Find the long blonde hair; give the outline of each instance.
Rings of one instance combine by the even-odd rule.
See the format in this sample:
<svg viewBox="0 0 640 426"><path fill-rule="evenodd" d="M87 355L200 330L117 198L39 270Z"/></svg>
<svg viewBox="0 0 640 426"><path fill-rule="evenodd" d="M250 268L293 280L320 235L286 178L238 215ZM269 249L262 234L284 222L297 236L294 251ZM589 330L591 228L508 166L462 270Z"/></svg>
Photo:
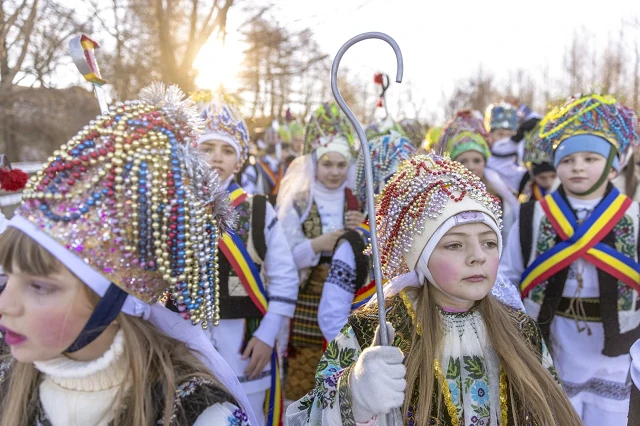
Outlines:
<svg viewBox="0 0 640 426"><path fill-rule="evenodd" d="M490 341L499 358L502 367L508 379L512 395L517 395L521 407L525 407L534 420L533 424L548 425L578 426L583 425L560 386L542 365L539 350L526 342L503 305L490 294L479 302L478 309L484 320ZM421 326L421 334L415 326L412 338L413 344L408 354L406 363L408 391L404 402L403 411L406 417L410 408L412 390L417 390L420 400L420 409L415 410L416 426L429 426L433 400L440 406L442 399L441 384L437 383L433 367L436 354L442 351L441 344L443 337L443 323L427 283L423 287L417 290L416 307L416 322ZM437 398L425 397L423 395L435 395ZM516 419L518 413L513 413Z"/></svg>
<svg viewBox="0 0 640 426"><path fill-rule="evenodd" d="M194 377L202 378L214 383L219 390L226 392L222 386L185 344L167 336L147 321L121 313L116 320L123 332L124 340L123 358L128 364L127 380L120 387L111 406L115 409L114 426L134 425L147 426L155 425L159 418L163 419L165 425L173 424L170 418L175 417L179 425L186 415L180 408L174 412L175 389L182 383ZM3 355L0 362L14 362L0 388L0 425L29 426L36 414L38 387L43 375L30 363L22 363L11 359L10 355ZM55 258L22 232L9 227L0 238L0 266L9 273L14 265L29 274L45 276L57 271L61 266ZM216 402L213 388L203 387L195 396L210 404ZM87 287L90 301L96 305L100 298ZM158 407L160 400L163 405Z"/></svg>

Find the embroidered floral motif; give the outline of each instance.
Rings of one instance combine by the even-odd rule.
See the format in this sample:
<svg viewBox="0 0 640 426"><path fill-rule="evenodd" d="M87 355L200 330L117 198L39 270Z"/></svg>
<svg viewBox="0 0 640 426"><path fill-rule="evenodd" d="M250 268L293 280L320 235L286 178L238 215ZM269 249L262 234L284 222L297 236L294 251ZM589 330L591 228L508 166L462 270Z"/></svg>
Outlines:
<svg viewBox="0 0 640 426"><path fill-rule="evenodd" d="M250 232L251 218L251 202L246 200L239 205L238 205L236 209L237 215L237 226L235 231L241 239L246 246L248 242Z"/></svg>
<svg viewBox="0 0 640 426"><path fill-rule="evenodd" d="M615 247L617 251L633 259L635 258L636 244L635 234L632 219L625 215L618 223L613 230L615 237ZM634 291L622 281L618 281L617 287L618 289L618 310L623 311L627 311L633 309L633 295Z"/></svg>
<svg viewBox="0 0 640 426"><path fill-rule="evenodd" d="M326 282L336 285L350 293L355 293L356 283L356 271L346 263L335 258L332 262Z"/></svg>
<svg viewBox="0 0 640 426"><path fill-rule="evenodd" d="M629 398L631 389L631 385L598 378L594 378L582 383L576 383L563 381L563 388L569 397L573 397L583 392L590 393L605 398L618 401L622 401Z"/></svg>
<svg viewBox="0 0 640 426"><path fill-rule="evenodd" d="M242 410L240 408L236 408L230 417L229 415L228 418L228 425L231 426L247 426L249 425L248 418L247 414Z"/></svg>
<svg viewBox="0 0 640 426"><path fill-rule="evenodd" d="M536 248L536 257L549 250L555 246L556 242L556 237L557 235L552 225L546 216L541 219ZM534 303L542 304L544 300L544 295L549 281L541 283L532 289L529 296Z"/></svg>

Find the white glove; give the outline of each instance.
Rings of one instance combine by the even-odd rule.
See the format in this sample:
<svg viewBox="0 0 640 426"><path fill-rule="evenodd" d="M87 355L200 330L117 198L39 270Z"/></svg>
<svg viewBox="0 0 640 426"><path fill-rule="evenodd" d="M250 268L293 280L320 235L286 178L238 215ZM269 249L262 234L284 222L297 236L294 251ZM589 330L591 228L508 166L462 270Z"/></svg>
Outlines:
<svg viewBox="0 0 640 426"><path fill-rule="evenodd" d="M403 363L403 355L399 348L391 346L373 346L364 350L355 364L350 382L350 388L352 399L352 409L356 422L363 423L378 415L385 415L395 408L401 407L404 401L404 393L406 386L406 369ZM387 323L389 334L393 335L391 324ZM375 342L379 331L378 327L374 340Z"/></svg>

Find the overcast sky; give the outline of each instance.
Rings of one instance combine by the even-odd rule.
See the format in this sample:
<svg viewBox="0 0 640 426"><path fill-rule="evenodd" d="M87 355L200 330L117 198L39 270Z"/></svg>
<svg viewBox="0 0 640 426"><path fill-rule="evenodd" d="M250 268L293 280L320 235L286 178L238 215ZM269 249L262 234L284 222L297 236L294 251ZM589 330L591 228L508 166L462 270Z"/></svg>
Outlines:
<svg viewBox="0 0 640 426"><path fill-rule="evenodd" d="M552 79L563 79L562 65L563 53L575 34L589 34L593 44L603 48L611 38L617 39L623 26L627 46L631 50L640 38L640 25L631 24L640 14L639 2L630 0L584 1L552 0L525 1L501 0L480 1L464 0L453 1L411 0L276 0L274 14L281 23L293 29L311 28L322 48L332 56L343 43L356 34L368 31L382 31L392 36L402 48L405 67L404 84L410 86L416 98L426 99L426 110L438 112L444 94L450 93L455 82L474 73L480 65L499 80L506 80L510 70L525 69L541 83L546 63ZM375 71L384 71L393 77L395 73L395 59L391 48L382 41L372 40L362 42L350 50L343 59L342 65L370 80ZM233 30L248 16L238 7L229 11L228 44L235 52L242 47ZM241 56L225 53L226 62L233 63L240 60ZM389 91L391 98L402 89L397 84ZM223 78L228 80L233 70L226 70ZM389 102L389 107L394 108L394 102Z"/></svg>

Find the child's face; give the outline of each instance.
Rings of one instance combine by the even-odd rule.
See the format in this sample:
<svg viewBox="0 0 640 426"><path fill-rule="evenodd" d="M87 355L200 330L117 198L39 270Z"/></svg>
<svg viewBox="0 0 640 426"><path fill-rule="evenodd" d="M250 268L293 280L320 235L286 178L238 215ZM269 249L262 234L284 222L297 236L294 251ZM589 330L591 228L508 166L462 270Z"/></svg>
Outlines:
<svg viewBox="0 0 640 426"><path fill-rule="evenodd" d="M473 223L454 227L441 239L429 259L428 266L433 278L442 291L432 287L436 301L439 305L465 309L470 308L474 302L483 299L489 292L495 283L499 262L498 239L494 231L488 226L482 223ZM447 295L466 301L465 303L453 299Z"/></svg>
<svg viewBox="0 0 640 426"><path fill-rule="evenodd" d="M317 178L319 182L329 189L336 189L343 185L347 178L349 166L347 159L343 155L336 152L328 152L321 157L318 161L317 174Z"/></svg>
<svg viewBox="0 0 640 426"><path fill-rule="evenodd" d="M552 171L548 171L537 174L534 178L535 183L540 187L548 191L552 186L556 178L556 172Z"/></svg>
<svg viewBox="0 0 640 426"><path fill-rule="evenodd" d="M467 151L457 156L454 160L460 163L477 176L482 179L484 175L485 164L485 160L483 156L479 152L475 151Z"/></svg>
<svg viewBox="0 0 640 426"><path fill-rule="evenodd" d="M222 182L224 182L233 174L237 173L239 170L241 165L235 149L226 142L219 140L210 140L202 143L199 147L209 165L217 171Z"/></svg>
<svg viewBox="0 0 640 426"><path fill-rule="evenodd" d="M601 155L590 152L578 152L567 156L562 159L556 168L557 175L568 195L579 197L577 194L583 193L591 189L597 182L600 178L606 165L606 158ZM606 187L606 180L596 191L585 197L590 198L597 198L602 196Z"/></svg>
<svg viewBox="0 0 640 426"><path fill-rule="evenodd" d="M83 283L67 269L61 266L59 271L45 277L29 275L21 272L14 264L12 272L9 276L5 289L0 294L0 326L6 343L10 346L12 356L19 361L24 363L49 360L63 353L77 338L94 310Z"/></svg>

